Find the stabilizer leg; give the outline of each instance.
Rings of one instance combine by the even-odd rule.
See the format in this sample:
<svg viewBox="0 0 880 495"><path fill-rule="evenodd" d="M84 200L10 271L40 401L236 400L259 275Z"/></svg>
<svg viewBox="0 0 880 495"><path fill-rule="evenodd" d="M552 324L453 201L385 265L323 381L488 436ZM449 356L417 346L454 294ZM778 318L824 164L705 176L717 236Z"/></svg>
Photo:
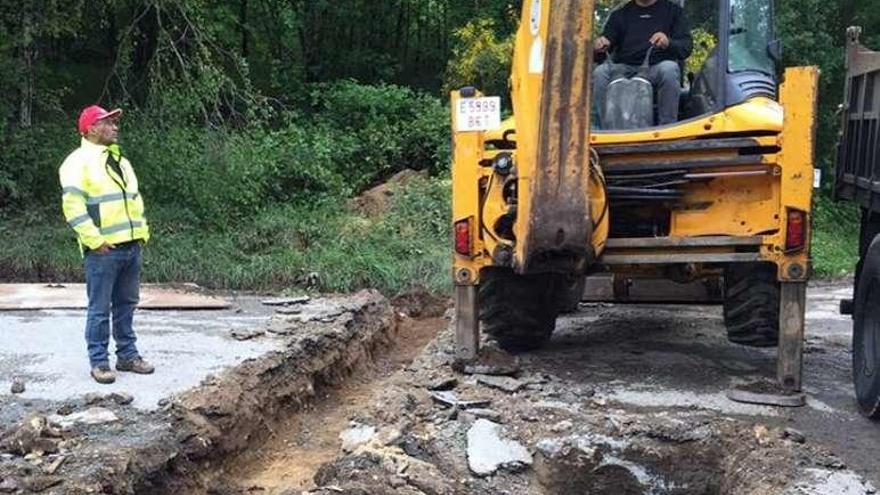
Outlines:
<svg viewBox="0 0 880 495"><path fill-rule="evenodd" d="M455 334L455 348L456 360L460 362L469 362L475 360L479 351L479 314L477 285L461 285L456 287L455 310L456 329Z"/></svg>
<svg viewBox="0 0 880 495"><path fill-rule="evenodd" d="M778 369L777 373L780 386L787 392L793 393L800 392L802 387L802 374L805 316L806 282L782 282L781 287L779 336L778 355Z"/></svg>
<svg viewBox="0 0 880 495"><path fill-rule="evenodd" d="M779 334L777 362L777 392L756 392L741 388L735 388L727 392L728 398L737 402L788 407L799 407L806 404L806 395L801 391L805 316L806 282L782 282L780 295Z"/></svg>

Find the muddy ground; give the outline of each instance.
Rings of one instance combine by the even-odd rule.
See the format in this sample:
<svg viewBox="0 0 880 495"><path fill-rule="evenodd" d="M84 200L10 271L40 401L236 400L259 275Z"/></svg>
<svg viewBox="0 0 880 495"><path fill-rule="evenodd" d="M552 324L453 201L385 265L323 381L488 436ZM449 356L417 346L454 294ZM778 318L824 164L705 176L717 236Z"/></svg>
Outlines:
<svg viewBox="0 0 880 495"><path fill-rule="evenodd" d="M309 348L309 339L293 338L284 353L256 376L203 384L185 401L176 400L165 410L142 416L104 399L123 419L111 427L89 426L78 433L105 447L119 434L132 453L123 469L153 474L148 483L98 487L90 493L285 494L414 494L648 493L871 494L880 483L880 425L861 418L855 410L849 374L850 320L837 314L837 302L849 292L847 282L814 284L809 293L805 384L809 405L791 410L729 402L724 393L734 385L774 376L775 352L734 346L725 341L719 307L583 304L577 313L561 318L551 344L539 351L519 356L511 376L466 375L452 370L450 320L438 316L444 305L424 295L398 300L394 316L386 304L370 299L368 312L348 311L343 321L371 321L373 339L355 344L357 359L315 357L334 352L333 338L321 340L325 348ZM305 356L325 366L317 375L309 366L304 394L289 385L304 369L292 364ZM57 407L4 399L4 414ZM353 343L354 332L339 331L338 313L324 322L340 343ZM155 450L138 450L132 436L147 444L169 445L158 458ZM75 467L81 475L91 461L62 462L58 474ZM22 466L28 461L7 453L0 466ZM229 395L246 381L258 392ZM51 457L31 469L43 475ZM217 396L238 399L219 408ZM252 407L251 414L235 415L236 407ZM68 493L57 486L45 492ZM117 474L104 480L129 479Z"/></svg>

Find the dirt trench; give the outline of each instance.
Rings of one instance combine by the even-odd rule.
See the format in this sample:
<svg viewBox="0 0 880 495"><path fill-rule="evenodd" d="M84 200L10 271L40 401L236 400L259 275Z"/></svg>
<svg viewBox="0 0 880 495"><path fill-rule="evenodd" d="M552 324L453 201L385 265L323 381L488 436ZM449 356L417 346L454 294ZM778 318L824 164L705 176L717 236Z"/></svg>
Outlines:
<svg viewBox="0 0 880 495"><path fill-rule="evenodd" d="M340 453L340 436L362 413L370 408L370 403L392 375L407 367L423 349L447 325L447 320L437 316L414 319L405 316L398 321L395 341L370 361L361 363L344 382L336 386L322 385L312 400L298 411L275 419L268 437L259 439L241 453L224 460L217 465L208 467L198 475L198 483L181 492L190 495L201 495L219 493L263 493L267 494L298 493L316 488L313 478L322 465L331 461Z"/></svg>

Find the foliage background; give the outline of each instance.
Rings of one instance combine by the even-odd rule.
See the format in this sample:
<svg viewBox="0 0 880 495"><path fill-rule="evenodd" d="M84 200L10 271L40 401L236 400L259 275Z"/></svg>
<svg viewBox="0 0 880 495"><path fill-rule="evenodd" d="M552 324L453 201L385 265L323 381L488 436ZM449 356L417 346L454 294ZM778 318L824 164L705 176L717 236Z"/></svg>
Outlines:
<svg viewBox="0 0 880 495"><path fill-rule="evenodd" d="M519 2L498 0L33 0L26 2L0 1L0 232L10 241L0 246L0 280L79 280L79 254L58 209L57 166L78 143L74 125L79 109L91 103L124 107L123 146L138 170L156 237L147 255L145 278L156 281L185 280L222 288L276 288L296 285L338 290L374 285L392 293L417 283L440 289L447 285L447 243L449 138L446 93L465 84L475 84L494 94L506 94L511 42L519 14ZM880 13L871 0L777 0L777 32L783 42L785 65L818 64L822 70L817 161L830 178L838 129L836 108L842 97L845 26L858 24L865 27L864 42L880 49ZM852 269L857 212L821 197L817 206L815 255L821 275L836 275ZM349 197L405 168L426 169L432 176L399 196L386 217L368 218L347 208ZM606 12L621 0L598 0L599 12Z"/></svg>

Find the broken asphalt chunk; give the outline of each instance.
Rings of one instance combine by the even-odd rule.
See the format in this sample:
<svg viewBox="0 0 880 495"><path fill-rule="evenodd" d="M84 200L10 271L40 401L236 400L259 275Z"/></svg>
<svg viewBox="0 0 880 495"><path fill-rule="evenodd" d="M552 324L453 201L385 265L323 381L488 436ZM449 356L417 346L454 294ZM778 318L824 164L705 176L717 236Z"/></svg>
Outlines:
<svg viewBox="0 0 880 495"><path fill-rule="evenodd" d="M790 427L783 429L782 437L790 440L796 443L806 443L806 438L804 434L798 430Z"/></svg>
<svg viewBox="0 0 880 495"><path fill-rule="evenodd" d="M459 409L484 408L491 404L491 400L485 399L467 400L459 399L455 393L448 391L437 391L431 393L431 396L434 401L442 405Z"/></svg>
<svg viewBox="0 0 880 495"><path fill-rule="evenodd" d="M527 383L510 377L504 376L480 375L476 375L477 381L479 383L509 393L513 393L518 391L525 387Z"/></svg>
<svg viewBox="0 0 880 495"><path fill-rule="evenodd" d="M0 493L12 493L16 492L19 488L19 483L15 479L11 478L5 478L0 481Z"/></svg>
<svg viewBox="0 0 880 495"><path fill-rule="evenodd" d="M302 304L310 301L312 299L308 296L297 296L299 297L276 298L267 299L261 301L261 304L269 306L288 306L298 304Z"/></svg>
<svg viewBox="0 0 880 495"><path fill-rule="evenodd" d="M134 399L133 395L126 392L112 392L108 397L117 404L122 405L127 405L132 403Z"/></svg>
<svg viewBox="0 0 880 495"><path fill-rule="evenodd" d="M453 366L457 371L467 374L498 375L498 376L513 375L520 371L520 363L518 358L493 345L486 345L480 349L478 356L474 359L467 361L457 361Z"/></svg>
<svg viewBox="0 0 880 495"><path fill-rule="evenodd" d="M302 313L302 307L296 306L291 307L280 307L275 310L275 313L284 315L291 314L298 314Z"/></svg>
<svg viewBox="0 0 880 495"><path fill-rule="evenodd" d="M453 377L447 377L434 380L427 385L427 389L430 391L448 391L454 389L458 384L458 380Z"/></svg>
<svg viewBox="0 0 880 495"><path fill-rule="evenodd" d="M32 492L38 493L60 484L64 481L64 478L56 476L35 475L23 479L22 482L23 488Z"/></svg>
<svg viewBox="0 0 880 495"><path fill-rule="evenodd" d="M54 459L51 463L44 467L45 474L51 475L55 474L57 471L67 458L66 456L60 455Z"/></svg>
<svg viewBox="0 0 880 495"><path fill-rule="evenodd" d="M252 339L263 335L266 333L265 330L259 329L251 329L237 328L230 331L230 336L234 339L240 341L244 341Z"/></svg>
<svg viewBox="0 0 880 495"><path fill-rule="evenodd" d="M476 419L484 419L498 423L502 422L502 418L500 413L494 410L485 408L474 408L467 410L467 414L471 415Z"/></svg>

